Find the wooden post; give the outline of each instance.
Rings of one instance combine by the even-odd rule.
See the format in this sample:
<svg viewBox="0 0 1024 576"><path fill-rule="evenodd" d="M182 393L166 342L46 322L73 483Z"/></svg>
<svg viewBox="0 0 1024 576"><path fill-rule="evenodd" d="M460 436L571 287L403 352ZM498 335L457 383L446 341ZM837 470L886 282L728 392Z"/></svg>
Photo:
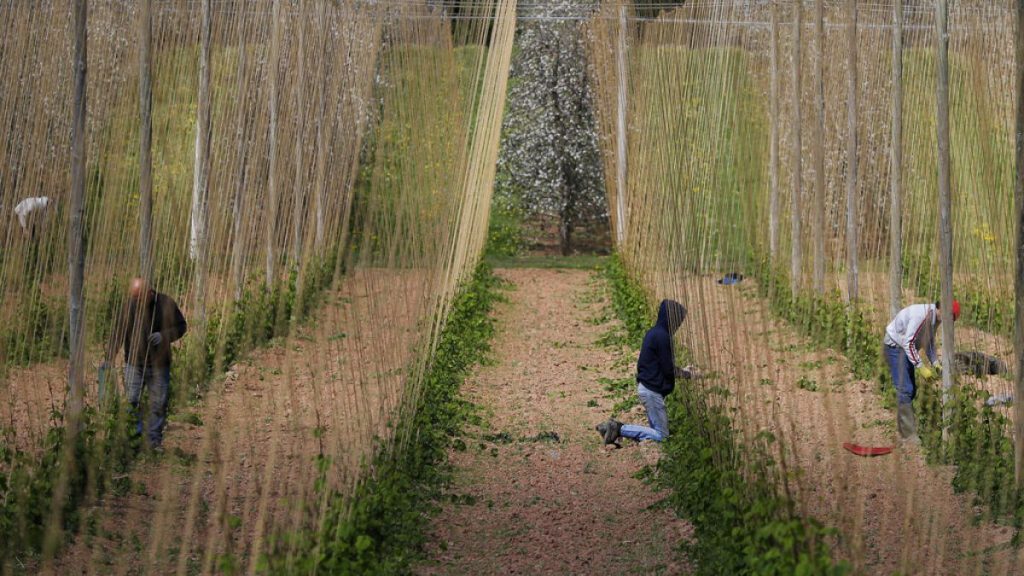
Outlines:
<svg viewBox="0 0 1024 576"><path fill-rule="evenodd" d="M317 123L316 132L316 177L314 185L315 201L315 244L317 252L323 249L325 229L325 189L327 154L327 146L324 125L326 112L327 72L326 67L328 38L328 32L325 2L320 2L317 9L318 27L320 34L321 45L319 50L318 81Z"/></svg>
<svg viewBox="0 0 1024 576"><path fill-rule="evenodd" d="M951 197L950 156L948 33L948 0L936 0L937 20L937 32L936 43L938 72L937 83L937 131L938 153L938 184L940 223L939 238L940 250L942 341L943 356L943 390L944 420L943 436L948 437L948 400L953 384L953 359L955 350L954 329L952 314L953 291Z"/></svg>
<svg viewBox="0 0 1024 576"><path fill-rule="evenodd" d="M278 88L280 60L280 0L273 0L272 7L272 34L271 32L269 98L270 102L269 137L268 193L266 215L267 219L266 224L266 285L268 289L273 285L275 276L275 245L277 210L277 143L278 121Z"/></svg>
<svg viewBox="0 0 1024 576"><path fill-rule="evenodd" d="M206 272L208 245L208 195L211 129L211 96L210 92L211 60L211 0L202 0L202 12L198 99L196 127L194 180L192 212L193 252L195 264L193 293L196 311L192 314L197 320L200 336L205 322L205 304Z"/></svg>
<svg viewBox="0 0 1024 576"><path fill-rule="evenodd" d="M241 10L238 16L238 52L236 97L239 103L236 120L237 167L238 177L232 204L233 217L232 230L232 278L235 301L241 299L245 282L245 255L246 239L243 235L243 226L245 210L246 170L248 148L246 103L244 99L247 85L245 68L246 62L246 40L245 11Z"/></svg>
<svg viewBox="0 0 1024 576"><path fill-rule="evenodd" d="M814 289L816 293L823 294L825 281L825 187L824 132L825 126L824 81L823 75L824 29L823 22L824 0L816 0L815 32L817 51L815 59L815 94L816 116L814 144L815 179L813 240L814 248Z"/></svg>
<svg viewBox="0 0 1024 576"><path fill-rule="evenodd" d="M74 0L74 33L75 43L73 67L74 88L72 116L71 161L71 184L68 245L69 263L69 341L70 355L68 379L69 387L66 415L66 431L70 438L76 435L83 405L85 372L84 351L84 272L85 264L84 223L86 180L86 156L87 42L87 0Z"/></svg>
<svg viewBox="0 0 1024 576"><path fill-rule="evenodd" d="M1024 0L1016 0L1016 31L1015 74L1017 99L1015 153L1015 198L1017 221L1016 264L1015 293L1016 299L1016 312L1014 342L1014 348L1016 357L1014 414L1015 430L1015 474L1017 489L1024 487Z"/></svg>
<svg viewBox="0 0 1024 576"><path fill-rule="evenodd" d="M616 172L616 205L615 209L616 223L616 239L617 247L621 250L625 241L626 228L627 150L627 68L626 64L627 44L627 31L626 6L622 5L619 10L618 49L616 54L617 74L617 112L616 149L617 153Z"/></svg>
<svg viewBox="0 0 1024 576"><path fill-rule="evenodd" d="M139 162L140 228L140 266L139 275L148 281L152 278L152 159L151 155L152 141L152 85L151 80L152 54L152 0L141 0L139 19L140 69L139 89L140 101L140 139Z"/></svg>
<svg viewBox="0 0 1024 576"><path fill-rule="evenodd" d="M772 265L776 265L778 256L780 208L779 195L779 146L780 142L779 127L780 121L779 112L779 58L778 2L773 2L771 8L771 30L770 49L771 53L770 86L771 126L770 159L770 172L771 184L769 204L769 254Z"/></svg>
<svg viewBox="0 0 1024 576"><path fill-rule="evenodd" d="M801 105L801 55L800 51L802 22L802 4L799 0L793 4L795 12L794 20L793 47L793 131L792 170L793 186L791 204L791 234L792 238L791 247L791 289L795 294L802 286L801 213L802 177L802 147L801 138L802 128Z"/></svg>
<svg viewBox="0 0 1024 576"><path fill-rule="evenodd" d="M848 30L848 135L847 158L847 217L846 221L847 249L848 296L850 304L856 302L859 296L858 247L859 239L858 234L857 201L858 167L857 101L858 91L858 48L857 44L858 32L858 19L857 0L848 0L849 15Z"/></svg>
<svg viewBox="0 0 1024 576"><path fill-rule="evenodd" d="M892 132L890 186L891 197L890 214L890 316L894 317L901 308L902 294L902 162L903 70L903 9L902 0L894 0L894 23L892 57L892 97L893 103L891 127Z"/></svg>
<svg viewBox="0 0 1024 576"><path fill-rule="evenodd" d="M306 82L305 65L305 38L306 6L305 0L300 0L296 23L298 30L298 56L297 60L298 80L295 85L296 97L296 115L295 122L297 126L294 148L294 157L295 169L293 199L292 245L291 256L292 263L297 266L300 260L302 245L302 220L305 197L305 176L303 166L303 154L305 123L305 86Z"/></svg>

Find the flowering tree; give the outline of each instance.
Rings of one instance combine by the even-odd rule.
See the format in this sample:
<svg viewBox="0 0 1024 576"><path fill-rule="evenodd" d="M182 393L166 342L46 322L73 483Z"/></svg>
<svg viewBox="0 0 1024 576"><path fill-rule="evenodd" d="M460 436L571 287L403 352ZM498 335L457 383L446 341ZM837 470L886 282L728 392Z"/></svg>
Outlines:
<svg viewBox="0 0 1024 576"><path fill-rule="evenodd" d="M498 164L500 173L497 197L518 199L525 217L556 217L559 223L559 241L563 255L572 251L573 231L582 226L597 225L607 227L607 210L601 161L598 144L590 85L586 71L581 14L589 7L564 0L550 0L547 4L533 5L520 15L503 130L503 139Z"/></svg>

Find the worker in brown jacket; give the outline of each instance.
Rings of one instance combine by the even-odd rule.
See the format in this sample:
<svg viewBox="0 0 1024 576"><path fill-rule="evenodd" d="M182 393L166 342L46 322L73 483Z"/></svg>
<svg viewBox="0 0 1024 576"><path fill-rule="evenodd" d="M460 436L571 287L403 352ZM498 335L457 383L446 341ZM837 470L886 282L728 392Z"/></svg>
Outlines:
<svg viewBox="0 0 1024 576"><path fill-rule="evenodd" d="M101 369L105 370L119 349L123 348L125 383L129 402L137 420L137 434L141 435L146 420L146 438L152 450L161 451L169 395L172 354L171 344L182 337L187 331L187 323L175 301L166 295L155 291L141 278L135 278L130 281L127 301L114 328L104 364ZM138 408L144 388L149 392L149 410L146 419Z"/></svg>

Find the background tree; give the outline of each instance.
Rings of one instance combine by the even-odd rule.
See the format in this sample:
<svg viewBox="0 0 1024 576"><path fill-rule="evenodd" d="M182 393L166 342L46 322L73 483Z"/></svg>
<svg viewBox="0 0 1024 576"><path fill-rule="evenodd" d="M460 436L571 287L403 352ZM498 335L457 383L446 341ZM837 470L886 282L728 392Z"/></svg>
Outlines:
<svg viewBox="0 0 1024 576"><path fill-rule="evenodd" d="M529 220L558 219L559 243L563 255L573 250L573 233L583 227L597 227L605 232L609 226L601 161L598 145L590 84L587 75L586 58L581 21L575 18L557 19L580 14L590 7L561 0L555 0L539 6L533 5L521 16L512 63L511 78L503 128L503 139L500 153L497 198L501 201L518 200L521 213ZM555 17L540 21L536 16Z"/></svg>

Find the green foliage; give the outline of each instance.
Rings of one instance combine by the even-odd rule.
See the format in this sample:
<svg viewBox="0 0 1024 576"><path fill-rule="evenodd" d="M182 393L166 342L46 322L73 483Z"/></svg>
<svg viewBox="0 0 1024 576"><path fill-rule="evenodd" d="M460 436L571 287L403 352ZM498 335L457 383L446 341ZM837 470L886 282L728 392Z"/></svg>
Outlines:
<svg viewBox="0 0 1024 576"><path fill-rule="evenodd" d="M69 344L65 327L68 319L67 301L63 299L47 300L39 291L33 291L28 301L28 308L13 317L0 334L0 356L8 366L13 365L25 366L34 363L46 361L59 357L67 357L69 353Z"/></svg>
<svg viewBox="0 0 1024 576"><path fill-rule="evenodd" d="M773 272L768 265L762 265L758 287L761 296L768 299L771 309L776 315L797 327L801 332L816 342L843 352L850 360L853 373L859 378L873 380L886 373L880 357L880 338L875 327L857 303L850 305L843 302L837 293L822 295L810 293L793 293L785 276L779 272Z"/></svg>
<svg viewBox="0 0 1024 576"><path fill-rule="evenodd" d="M499 192L500 186L496 185L496 189L491 206L487 243L486 257L508 258L517 256L523 251L525 242L523 228L523 213L519 203L507 193L503 194Z"/></svg>
<svg viewBox="0 0 1024 576"><path fill-rule="evenodd" d="M838 534L812 519L798 516L791 498L779 490L780 476L773 457L775 437L766 431L759 434L751 445L743 445L734 431L726 408L712 401L714 397L728 395L727 389L703 389L697 385L679 386L666 400L672 434L663 444L663 454L656 471L656 482L672 491L668 499L679 515L690 519L696 529L695 542L687 546L700 574L756 574L760 575L821 574L837 575L849 572L846 564L832 560L829 541ZM653 311L644 297L642 289L630 276L616 257L606 270L612 289L616 312L624 324L641 337L644 329L653 322Z"/></svg>
<svg viewBox="0 0 1024 576"><path fill-rule="evenodd" d="M919 431L930 462L957 465L952 487L959 492L974 492L976 504L987 505L986 515L992 521L1012 515L1016 529L1021 529L1024 512L1024 494L1015 488L1013 442L1006 432L1012 424L1007 416L984 404L990 393L970 386L956 385L951 392L944 416L943 411L941 386L937 383L927 383L918 378L918 394L915 402L919 415ZM944 423L950 431L947 441L943 441L942 432Z"/></svg>
<svg viewBox="0 0 1024 576"><path fill-rule="evenodd" d="M128 488L125 474L138 448L138 441L133 436L134 427L125 405L115 398L104 410L84 409L80 423L81 432L74 437L69 447L64 426L54 426L48 432L39 453L31 453L16 448L11 431L4 431L0 444L0 557L5 563L17 555L42 550L52 519L59 519L63 529L74 532L81 520L80 508L88 499L101 497L109 490L124 492ZM61 506L55 510L53 500L56 495L61 496Z"/></svg>
<svg viewBox="0 0 1024 576"><path fill-rule="evenodd" d="M450 473L444 464L449 447L453 447L472 406L459 397L459 388L471 369L488 352L494 331L494 320L488 315L499 295L497 291L500 281L486 265L481 265L454 301L421 387L407 392L392 442L382 443L354 493L347 497L338 493L327 494L328 509L325 523L316 531L303 531L277 536L272 553L264 559L262 571L275 574L393 574L406 572L424 544L423 527L432 504L441 494L441 486ZM317 461L322 473L331 465L327 459Z"/></svg>
<svg viewBox="0 0 1024 576"><path fill-rule="evenodd" d="M604 269L604 273L610 284L612 305L616 316L620 319L625 327L627 340L638 348L646 332L654 323L656 319L656 314L649 305L647 293L639 283L635 282L629 274L619 256L615 255L609 259Z"/></svg>

